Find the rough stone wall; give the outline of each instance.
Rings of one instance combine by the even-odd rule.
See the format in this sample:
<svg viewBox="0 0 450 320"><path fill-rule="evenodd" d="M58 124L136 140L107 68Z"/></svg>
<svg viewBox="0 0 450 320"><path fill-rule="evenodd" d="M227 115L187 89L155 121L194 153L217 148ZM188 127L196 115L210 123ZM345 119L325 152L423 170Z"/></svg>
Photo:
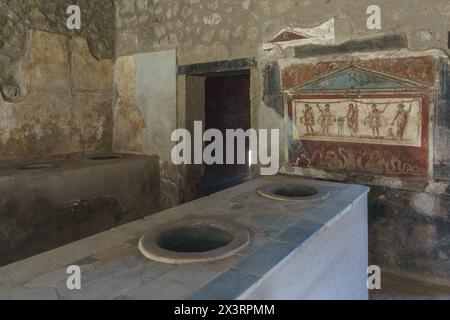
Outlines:
<svg viewBox="0 0 450 320"><path fill-rule="evenodd" d="M179 65L255 57L258 65L251 73L252 126L258 128L279 128L286 133L282 102L281 81L277 76L280 72L278 60L304 54L309 48L263 51L263 43L271 40L276 33L287 27L309 28L317 26L335 17L335 44L343 44L339 49L357 48L359 39L394 34L402 35L401 47L416 50L439 49L448 55L447 36L450 26L450 4L443 0L422 1L418 0L381 0L376 3L382 9L382 30L368 30L366 24L367 18L366 9L374 1L326 0L310 1L298 0L136 0L132 1L117 1L116 22L116 51L119 56L129 56L135 53L176 49ZM369 178L354 177L353 181L375 186L370 201L371 205L371 262L380 264L383 268L436 277L448 277L448 259L450 248L448 240L450 215L447 183L428 181L405 181L374 176ZM439 177L446 179L448 169L444 152L448 149L449 126L448 120L448 101L441 99L437 124L434 128L437 158L442 158ZM322 172L310 171L296 172L287 170L292 174L308 175L326 179L340 179ZM430 205L424 214L420 199L432 197L438 205ZM282 139L282 162L287 163L287 142ZM326 55L337 55L339 50L332 48ZM372 49L376 49L380 42L374 40ZM351 46L347 45L346 41L357 41ZM394 42L399 39L394 36L388 39ZM135 140L129 139L130 146L135 145ZM313 50L322 51L319 45ZM350 177L341 177L345 182ZM388 38L381 38L383 44Z"/></svg>
<svg viewBox="0 0 450 320"><path fill-rule="evenodd" d="M92 1L82 0L78 1L8 0L0 0L0 88L2 94L0 98L0 161L18 160L89 151L111 151L112 129L112 57L114 26L114 18L113 1ZM66 10L69 4L79 4L82 12L82 28L78 31L69 31L66 25L67 16Z"/></svg>
<svg viewBox="0 0 450 320"><path fill-rule="evenodd" d="M447 50L447 33L450 26L450 3L442 0L423 1L417 0L386 0L376 1L382 10L383 30L369 31L366 26L367 16L366 11L368 6L374 4L373 1L329 0L308 1L302 0L241 0L131 0L118 2L118 19L117 23L118 37L118 55L124 55L137 52L154 51L177 47L181 64L237 58L256 54L264 41L269 40L276 33L287 26L296 27L309 27L318 25L334 17L336 18L336 35L338 41L354 39L395 31L406 33L410 48L417 49L438 48Z"/></svg>

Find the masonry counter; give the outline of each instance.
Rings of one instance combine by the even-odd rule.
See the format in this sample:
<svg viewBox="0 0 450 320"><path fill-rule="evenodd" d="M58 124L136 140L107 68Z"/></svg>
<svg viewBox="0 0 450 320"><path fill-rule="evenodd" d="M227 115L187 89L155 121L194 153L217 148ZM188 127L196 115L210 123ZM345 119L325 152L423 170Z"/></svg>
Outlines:
<svg viewBox="0 0 450 320"><path fill-rule="evenodd" d="M297 177L276 176L259 178L235 187L121 226L94 236L4 267L0 269L0 299L132 299L157 300L162 299L181 300L304 299L368 299L367 278L368 256L367 187L302 179ZM81 290L70 290L67 286L67 266L78 265L81 271ZM161 247L156 255L143 255L149 243ZM239 233L239 242L232 237ZM216 252L215 256L208 257L210 252ZM189 225L183 225L183 221L190 221Z"/></svg>

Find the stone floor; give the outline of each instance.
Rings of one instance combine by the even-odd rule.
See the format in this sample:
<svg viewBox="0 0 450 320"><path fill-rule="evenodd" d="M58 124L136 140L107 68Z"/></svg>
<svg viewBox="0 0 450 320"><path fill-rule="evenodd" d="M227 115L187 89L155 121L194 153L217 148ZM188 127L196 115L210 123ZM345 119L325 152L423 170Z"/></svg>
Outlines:
<svg viewBox="0 0 450 320"><path fill-rule="evenodd" d="M419 280L402 275L384 272L382 276L382 289L378 291L371 291L371 300L450 300L450 286L443 285Z"/></svg>

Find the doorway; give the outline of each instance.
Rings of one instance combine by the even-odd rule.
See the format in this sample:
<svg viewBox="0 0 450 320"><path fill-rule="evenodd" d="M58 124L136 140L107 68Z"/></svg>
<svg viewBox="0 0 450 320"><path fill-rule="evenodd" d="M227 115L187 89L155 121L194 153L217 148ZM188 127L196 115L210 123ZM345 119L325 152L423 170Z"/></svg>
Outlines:
<svg viewBox="0 0 450 320"><path fill-rule="evenodd" d="M246 70L238 73L230 74L215 74L210 76L206 76L205 83L205 130L212 129L218 129L226 138L226 129L242 129L246 131L251 128L250 86L250 71ZM209 165L205 166L205 172L203 178L203 194L206 195L220 191L242 183L250 177L250 166L249 143L247 140L246 147L246 164L220 165ZM237 145L235 142L235 163L237 163Z"/></svg>

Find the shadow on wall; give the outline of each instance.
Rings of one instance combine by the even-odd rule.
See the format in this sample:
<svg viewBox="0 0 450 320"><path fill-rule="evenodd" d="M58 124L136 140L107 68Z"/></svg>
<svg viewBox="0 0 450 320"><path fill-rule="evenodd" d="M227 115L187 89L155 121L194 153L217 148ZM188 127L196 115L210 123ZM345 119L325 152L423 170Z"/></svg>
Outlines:
<svg viewBox="0 0 450 320"><path fill-rule="evenodd" d="M448 267L450 262L450 226L449 222L450 194L444 195L434 195L401 190L390 189L387 193L385 188L373 187L369 199L370 208L369 233L370 264L385 266L386 271L402 272L442 279L450 279L450 271Z"/></svg>

